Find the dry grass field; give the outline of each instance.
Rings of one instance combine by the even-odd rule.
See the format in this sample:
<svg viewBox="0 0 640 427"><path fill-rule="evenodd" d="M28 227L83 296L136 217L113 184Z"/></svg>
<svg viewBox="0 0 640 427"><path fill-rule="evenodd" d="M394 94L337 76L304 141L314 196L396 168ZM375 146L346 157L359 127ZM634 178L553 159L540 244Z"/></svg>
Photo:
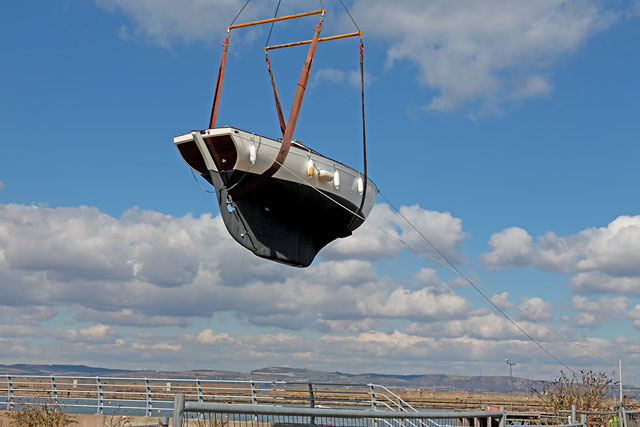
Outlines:
<svg viewBox="0 0 640 427"><path fill-rule="evenodd" d="M521 412L544 412L546 409L541 406L541 402L536 395L530 394L514 394L466 392L458 391L392 390L404 400L411 405L415 407L442 409L485 409L490 406L495 407L503 406L506 410L510 410L511 400L513 403L513 410Z"/></svg>

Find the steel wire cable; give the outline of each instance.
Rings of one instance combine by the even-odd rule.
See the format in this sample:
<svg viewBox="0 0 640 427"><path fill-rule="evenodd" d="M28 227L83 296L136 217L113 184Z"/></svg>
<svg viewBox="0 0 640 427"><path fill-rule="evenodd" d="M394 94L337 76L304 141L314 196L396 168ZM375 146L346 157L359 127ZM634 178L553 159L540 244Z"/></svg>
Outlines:
<svg viewBox="0 0 640 427"><path fill-rule="evenodd" d="M340 2L350 18L355 26L358 30L360 32L362 32L357 24L355 20L344 3L343 0L340 0Z"/></svg>
<svg viewBox="0 0 640 427"><path fill-rule="evenodd" d="M512 319L479 289L482 288L493 296L504 299L485 287L480 285L462 272L422 233L403 215L398 211L403 219L441 256L446 260L446 263L439 260L398 236L354 211L305 180L299 175L280 162L280 166L286 170L302 183L310 187L334 203L395 240L417 253L448 270L454 273L467 282L487 301L523 334L557 362L574 374L576 374L574 370L555 356L534 338L523 330L516 321ZM602 361L618 369L618 365L580 344L551 327L536 319L531 315L518 308L517 310L544 327ZM621 371L639 379L640 376L626 369ZM395 207L379 189L378 192L395 210ZM445 287L451 290L449 286L443 283ZM513 307L515 307L511 302L508 303Z"/></svg>
<svg viewBox="0 0 640 427"><path fill-rule="evenodd" d="M425 236L421 233L419 229L404 216L385 195L380 192L379 193L392 208L448 263L457 274L471 285L475 289L479 292L479 287L494 297L499 299L534 322L593 356L614 367L618 368L618 365L598 354L559 331L549 326L518 307L507 299L495 293L489 289L470 278L459 270L447 256L443 253ZM634 373L624 369L621 371L640 379L640 377ZM502 311L488 299L487 299L497 310ZM485 299L487 298L481 293Z"/></svg>
<svg viewBox="0 0 640 427"><path fill-rule="evenodd" d="M235 17L229 25L230 26L232 26L236 21L246 7L250 1L251 0L247 0L242 7Z"/></svg>
<svg viewBox="0 0 640 427"><path fill-rule="evenodd" d="M274 27L275 22L274 20L271 24L269 32L266 40L265 47L267 47L269 42L272 31ZM274 14L274 19L276 18L281 4L281 0L279 0Z"/></svg>

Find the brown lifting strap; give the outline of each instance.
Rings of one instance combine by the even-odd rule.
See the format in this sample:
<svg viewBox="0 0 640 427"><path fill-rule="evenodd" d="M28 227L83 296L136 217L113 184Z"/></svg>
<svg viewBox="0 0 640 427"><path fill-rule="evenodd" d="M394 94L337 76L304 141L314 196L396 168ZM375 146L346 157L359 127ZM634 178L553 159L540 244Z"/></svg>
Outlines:
<svg viewBox="0 0 640 427"><path fill-rule="evenodd" d="M287 124L284 132L281 146L278 154L272 165L262 174L240 186L233 188L228 194L234 199L238 199L264 182L274 175L280 168L288 153L299 114L305 91L308 81L312 64L322 25L324 13L320 18L319 22L315 28L315 33L309 48L308 54L299 79Z"/></svg>
<svg viewBox="0 0 640 427"><path fill-rule="evenodd" d="M221 60L217 77L216 86L214 94L212 109L209 124L209 129L215 128L220 98L220 96L223 78L229 41L229 31L227 31L226 37L222 45L223 49Z"/></svg>
<svg viewBox="0 0 640 427"><path fill-rule="evenodd" d="M284 135L286 129L286 125L283 114L277 91L275 82L268 54L265 54L266 60L274 94L275 102L279 121L282 135Z"/></svg>
<svg viewBox="0 0 640 427"><path fill-rule="evenodd" d="M325 10L323 9L291 15L275 18L233 25L233 22L227 29L227 34L223 44L223 50L216 83L211 114L209 124L209 129L215 128L217 117L221 90L225 67L229 41L229 35L231 29L241 28L273 22L298 18L313 15L320 14L324 15ZM244 5L236 17L236 20L244 8Z"/></svg>

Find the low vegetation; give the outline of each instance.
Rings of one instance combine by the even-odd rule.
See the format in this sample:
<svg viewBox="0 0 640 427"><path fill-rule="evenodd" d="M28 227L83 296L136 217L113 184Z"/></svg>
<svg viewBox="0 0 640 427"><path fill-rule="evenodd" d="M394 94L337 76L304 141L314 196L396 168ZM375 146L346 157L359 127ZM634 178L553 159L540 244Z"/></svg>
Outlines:
<svg viewBox="0 0 640 427"><path fill-rule="evenodd" d="M71 424L71 416L67 413L63 412L62 408L54 402L49 402L45 401L37 404L29 405L22 405L17 409L8 412L8 426L33 427L62 427Z"/></svg>
<svg viewBox="0 0 640 427"><path fill-rule="evenodd" d="M578 411L606 411L610 409L611 402L610 393L612 388L615 384L609 376L601 371L597 373L591 370L582 370L578 373L574 372L570 378L562 370L560 376L544 386L540 391L533 389L545 406L554 414L559 415L561 410L570 410L573 404ZM588 427L602 426L605 420L600 416L590 416L587 423Z"/></svg>

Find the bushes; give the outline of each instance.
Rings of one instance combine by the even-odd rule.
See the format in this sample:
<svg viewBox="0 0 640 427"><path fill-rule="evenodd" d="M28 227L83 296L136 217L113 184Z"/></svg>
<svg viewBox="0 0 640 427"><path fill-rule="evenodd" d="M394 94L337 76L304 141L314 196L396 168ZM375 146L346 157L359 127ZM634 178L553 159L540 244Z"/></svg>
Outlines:
<svg viewBox="0 0 640 427"><path fill-rule="evenodd" d="M69 425L71 421L70 415L63 412L59 405L54 402L45 402L32 405L21 405L19 409L13 410L8 412L9 426L32 427L61 427Z"/></svg>
<svg viewBox="0 0 640 427"><path fill-rule="evenodd" d="M581 370L579 374L574 373L570 379L562 370L560 376L544 386L541 391L534 389L530 390L536 394L549 410L554 414L558 415L560 410L570 410L572 405L575 405L577 410L590 411L607 411L610 404L608 396L614 383L606 374L602 372L596 373L592 371ZM589 417L588 426L599 426L603 424L604 420L599 417Z"/></svg>

